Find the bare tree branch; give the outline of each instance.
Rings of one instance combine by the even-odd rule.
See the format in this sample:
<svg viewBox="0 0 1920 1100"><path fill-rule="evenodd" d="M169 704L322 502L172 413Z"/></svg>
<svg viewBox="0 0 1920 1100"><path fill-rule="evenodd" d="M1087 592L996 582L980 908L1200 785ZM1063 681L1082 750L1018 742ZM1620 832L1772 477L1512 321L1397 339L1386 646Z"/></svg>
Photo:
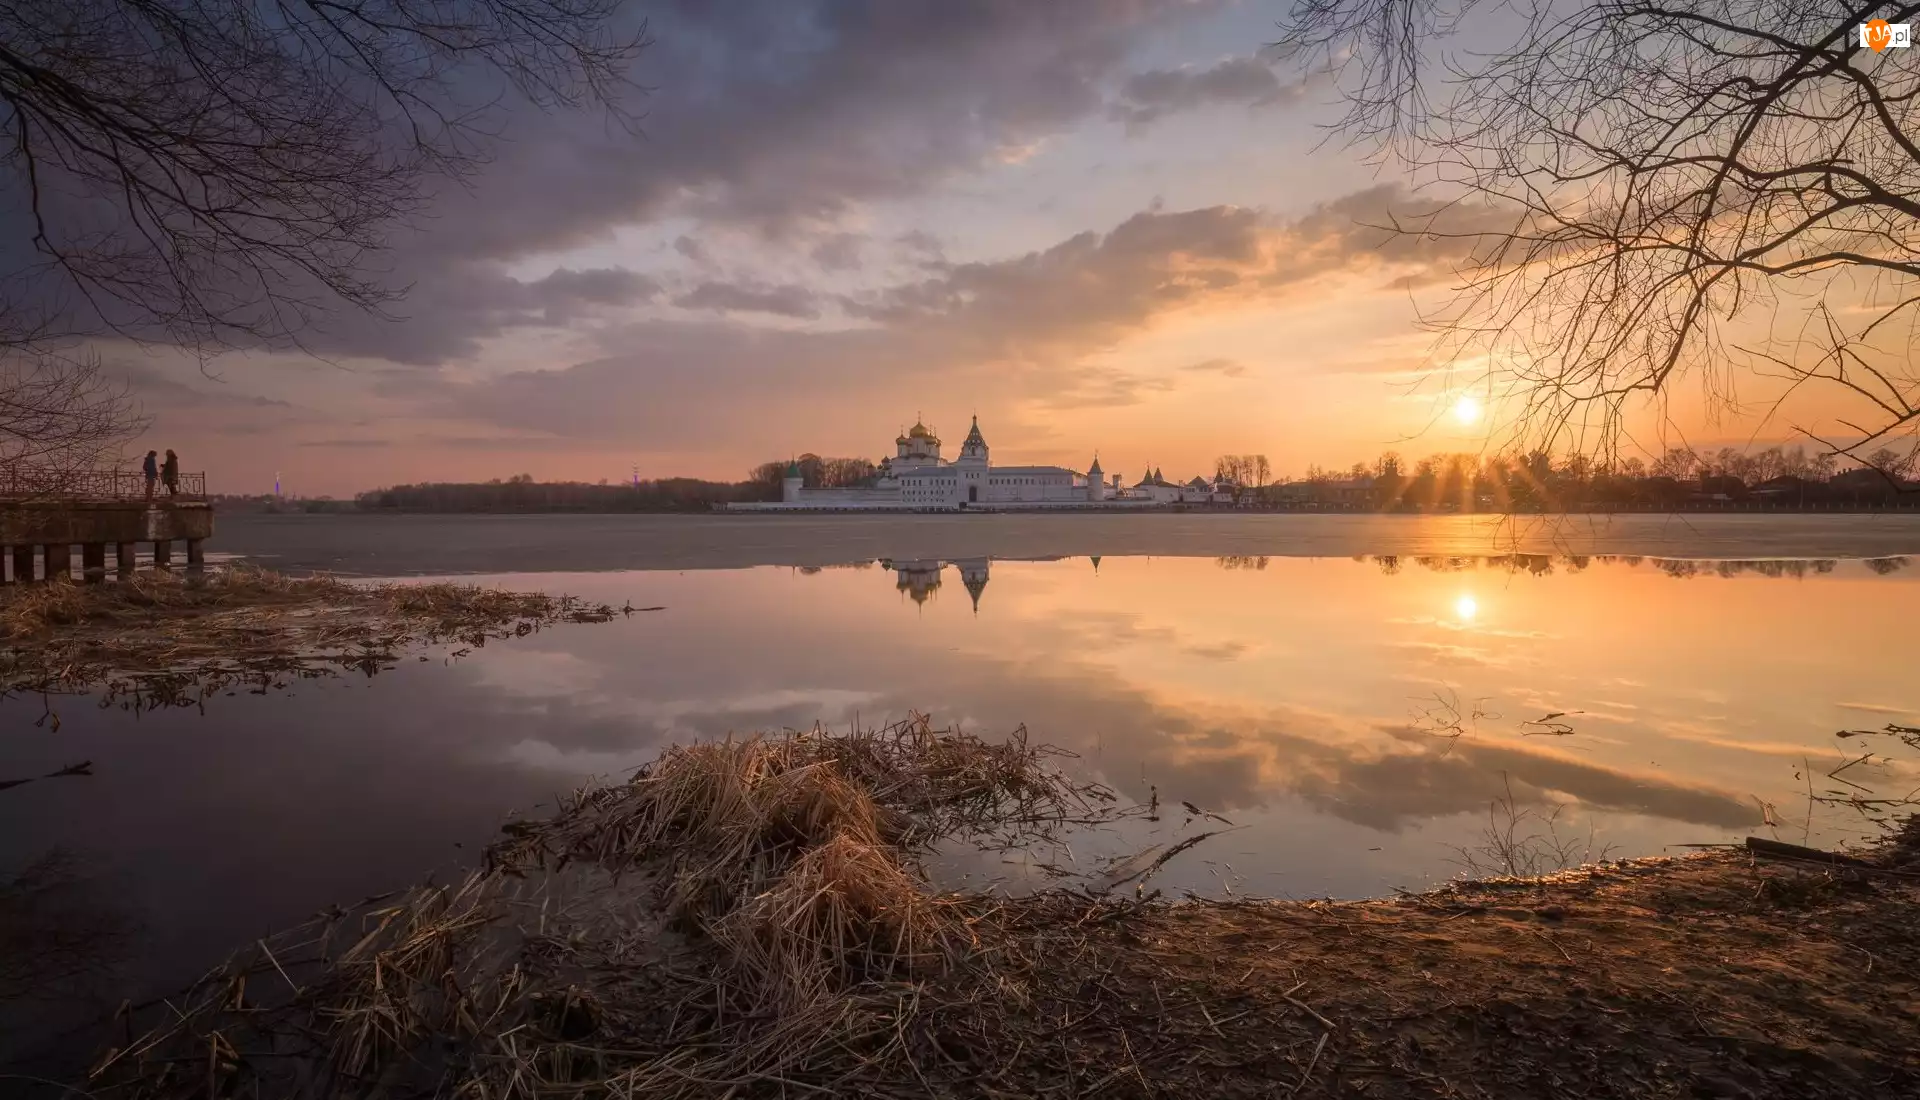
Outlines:
<svg viewBox="0 0 1920 1100"><path fill-rule="evenodd" d="M1911 22L1920 4L1831 0L1602 0L1594 3L1482 5L1473 0L1295 0L1280 42L1309 63L1333 68L1350 110L1335 130L1410 168L1424 185L1448 196L1473 196L1512 213L1508 230L1477 235L1456 296L1429 316L1442 369L1476 371L1472 381L1511 406L1515 451L1562 450L1615 458L1630 405L1666 396L1682 377L1699 381L1718 410L1737 408L1737 380L1754 371L1821 388L1869 416L1833 452L1863 463L1893 438L1920 438L1920 378L1914 355L1920 320L1920 69L1899 53L1877 54L1859 45L1858 25L1871 18ZM1403 234L1444 236L1442 221L1398 226ZM1809 323L1780 331L1779 320L1797 313Z"/></svg>

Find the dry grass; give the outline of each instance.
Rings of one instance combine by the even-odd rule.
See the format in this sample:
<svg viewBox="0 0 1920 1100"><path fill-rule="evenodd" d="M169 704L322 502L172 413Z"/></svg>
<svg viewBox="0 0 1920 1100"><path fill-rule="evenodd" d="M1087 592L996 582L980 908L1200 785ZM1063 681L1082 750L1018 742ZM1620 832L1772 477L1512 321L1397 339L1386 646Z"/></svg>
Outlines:
<svg viewBox="0 0 1920 1100"><path fill-rule="evenodd" d="M1734 1095L1812 1100L1920 1094L1920 948L1910 936L1920 897L1920 829L1911 829L1857 868L1779 869L1725 851L1682 860L1617 861L1537 879L1458 884L1427 894L1373 902L1126 902L1064 889L1012 900L933 893L917 860L932 844L964 835L997 846L1101 814L1109 795L1068 784L1024 738L992 744L918 719L874 733L808 732L672 748L628 783L579 793L552 819L511 824L483 870L460 882L360 905L244 951L189 992L144 1010L152 1030L121 1037L86 1086L99 1099L778 1097L860 1095L1493 1098Z"/></svg>
<svg viewBox="0 0 1920 1100"><path fill-rule="evenodd" d="M605 622L621 611L563 596L512 592L455 584L350 584L325 576L296 578L238 565L193 577L154 570L108 584L76 585L65 581L0 588L0 694L31 692L50 694L103 690L108 698L137 708L195 704L237 682L277 683L288 677L322 675L345 668L376 672L411 644L457 641L477 648L492 639L524 635L557 622Z"/></svg>
<svg viewBox="0 0 1920 1100"><path fill-rule="evenodd" d="M130 1037L102 1061L92 1086L99 1096L396 1096L703 1095L769 1080L846 1076L905 1056L903 1025L926 982L986 958L990 906L932 892L918 858L937 842L959 836L998 846L1098 812L1112 794L1069 782L1047 765L1053 754L1015 737L991 743L917 718L875 731L787 733L671 748L628 783L578 792L551 820L510 823L484 869L462 882L335 914L237 956L183 997L168 1000L168 1018L143 1038ZM249 1000L264 984L271 1001Z"/></svg>

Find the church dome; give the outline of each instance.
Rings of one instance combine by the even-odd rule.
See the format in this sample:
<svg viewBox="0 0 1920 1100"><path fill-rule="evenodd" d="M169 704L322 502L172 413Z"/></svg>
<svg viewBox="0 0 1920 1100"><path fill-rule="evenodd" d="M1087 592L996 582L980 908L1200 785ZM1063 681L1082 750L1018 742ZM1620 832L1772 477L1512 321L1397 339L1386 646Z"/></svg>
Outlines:
<svg viewBox="0 0 1920 1100"><path fill-rule="evenodd" d="M909 437L917 439L930 439L934 438L932 432L923 423L917 422L909 432Z"/></svg>
<svg viewBox="0 0 1920 1100"><path fill-rule="evenodd" d="M985 442L980 430L976 416L973 420L971 429L966 440L967 446L980 447L986 447Z"/></svg>

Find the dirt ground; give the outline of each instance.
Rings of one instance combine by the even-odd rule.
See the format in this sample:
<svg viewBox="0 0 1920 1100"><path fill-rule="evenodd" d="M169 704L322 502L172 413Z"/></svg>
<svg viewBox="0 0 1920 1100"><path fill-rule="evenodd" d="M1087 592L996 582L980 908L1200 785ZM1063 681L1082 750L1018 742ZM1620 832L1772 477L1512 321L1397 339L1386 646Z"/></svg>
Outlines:
<svg viewBox="0 0 1920 1100"><path fill-rule="evenodd" d="M1619 862L1537 880L1463 885L1428 894L1374 902L1149 905L1133 909L1088 909L1082 922L1057 909L1028 918L1024 940L1027 1011L1001 1020L962 1058L966 1091L1004 1095L1490 1097L1920 1097L1920 943L1915 942L1917 877L1756 861L1744 853L1717 853L1687 859ZM968 1022L956 1017L942 1027L966 1035ZM1905 863L1903 847L1884 856Z"/></svg>

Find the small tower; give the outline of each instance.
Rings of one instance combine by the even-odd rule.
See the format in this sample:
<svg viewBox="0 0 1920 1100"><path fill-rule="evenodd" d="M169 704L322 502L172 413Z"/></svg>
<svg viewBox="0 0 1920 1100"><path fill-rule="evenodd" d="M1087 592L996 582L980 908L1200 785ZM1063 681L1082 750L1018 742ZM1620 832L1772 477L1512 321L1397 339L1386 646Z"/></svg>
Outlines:
<svg viewBox="0 0 1920 1100"><path fill-rule="evenodd" d="M802 473L796 462L790 462L782 481L782 503L795 504L800 503L800 496L804 481Z"/></svg>
<svg viewBox="0 0 1920 1100"><path fill-rule="evenodd" d="M975 415L971 428L953 465L957 471L959 502L966 504L982 502L988 499L986 475L989 467L989 452Z"/></svg>
<svg viewBox="0 0 1920 1100"><path fill-rule="evenodd" d="M1100 502L1106 500L1106 486L1104 482L1104 472L1101 467L1097 452L1087 473L1087 499L1091 502Z"/></svg>
<svg viewBox="0 0 1920 1100"><path fill-rule="evenodd" d="M973 419L971 429L962 446L958 462L976 462L982 465L988 464L989 458L988 446L980 430L977 415Z"/></svg>

